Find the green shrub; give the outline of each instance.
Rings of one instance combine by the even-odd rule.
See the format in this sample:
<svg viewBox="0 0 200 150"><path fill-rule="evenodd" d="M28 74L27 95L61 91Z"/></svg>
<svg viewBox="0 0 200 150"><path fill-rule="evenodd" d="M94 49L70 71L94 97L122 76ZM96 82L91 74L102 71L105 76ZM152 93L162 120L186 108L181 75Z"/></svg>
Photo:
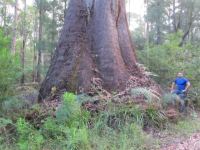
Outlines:
<svg viewBox="0 0 200 150"><path fill-rule="evenodd" d="M10 144L14 142L15 142L14 135L12 132L12 129L14 125L13 121L9 119L5 118L2 118L1 116L0 121L0 149L5 149L9 147L10 146L4 143L8 143Z"/></svg>
<svg viewBox="0 0 200 150"><path fill-rule="evenodd" d="M89 113L81 108L81 103L77 102L77 97L72 93L65 93L63 96L63 100L61 105L59 107L56 112L56 118L47 118L42 128L42 133L47 140L46 143L47 147L52 144L55 149L69 149L73 150L80 149L88 149L90 148L89 144L88 129L87 125L89 117ZM51 141L50 144L47 141ZM55 143L60 143L58 144Z"/></svg>
<svg viewBox="0 0 200 150"><path fill-rule="evenodd" d="M137 96L144 96L145 100L149 103L153 103L155 100L160 102L162 100L154 93L158 93L157 92L150 89L139 87L131 89L131 92L132 96L137 98Z"/></svg>
<svg viewBox="0 0 200 150"><path fill-rule="evenodd" d="M89 118L89 114L86 110L82 109L81 104L82 103L78 102L77 97L72 93L65 93L63 96L63 100L61 106L57 109L56 114L56 118L58 122L65 123L69 126L76 126L85 125L87 122Z"/></svg>
<svg viewBox="0 0 200 150"><path fill-rule="evenodd" d="M17 127L18 140L17 144L20 150L28 150L26 149L34 150L41 149L42 147L43 142L44 144L44 139L41 133L35 129L27 122L24 119L20 118L17 121L16 125Z"/></svg>
<svg viewBox="0 0 200 150"><path fill-rule="evenodd" d="M81 112L80 103L79 104L76 100L76 96L74 94L70 93L65 93L63 96L63 100L61 106L59 106L58 110L56 112L56 119L60 122L66 122L70 123L71 121L72 120L76 118L80 113Z"/></svg>
<svg viewBox="0 0 200 150"><path fill-rule="evenodd" d="M166 115L162 112L152 107L150 107L146 109L144 119L145 122L144 123L145 126L148 127L158 128L162 129L165 128L166 125L168 121Z"/></svg>
<svg viewBox="0 0 200 150"><path fill-rule="evenodd" d="M7 97L12 95L13 91L15 91L15 89L13 86L13 85L16 81L20 74L19 75L20 69L20 63L19 59L16 55L12 55L8 49L9 45L9 40L8 38L4 36L3 32L0 30L0 66L0 101L4 100Z"/></svg>

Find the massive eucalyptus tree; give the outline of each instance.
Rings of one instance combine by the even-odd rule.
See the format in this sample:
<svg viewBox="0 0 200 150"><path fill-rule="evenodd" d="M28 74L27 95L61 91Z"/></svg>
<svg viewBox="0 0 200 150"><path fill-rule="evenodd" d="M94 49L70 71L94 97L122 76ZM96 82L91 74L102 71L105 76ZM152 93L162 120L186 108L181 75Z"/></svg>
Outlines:
<svg viewBox="0 0 200 150"><path fill-rule="evenodd" d="M40 91L40 100L47 97L51 92L52 87L54 87L59 91L64 89L75 92L86 92L90 90L93 78L101 78L104 88L110 91L119 91L125 89L127 80L131 77L145 78L141 70L138 68L134 49L132 45L127 20L125 6L125 0L70 0L68 9L66 13L64 26L52 61L45 79L42 84ZM150 78L146 84L151 84Z"/></svg>

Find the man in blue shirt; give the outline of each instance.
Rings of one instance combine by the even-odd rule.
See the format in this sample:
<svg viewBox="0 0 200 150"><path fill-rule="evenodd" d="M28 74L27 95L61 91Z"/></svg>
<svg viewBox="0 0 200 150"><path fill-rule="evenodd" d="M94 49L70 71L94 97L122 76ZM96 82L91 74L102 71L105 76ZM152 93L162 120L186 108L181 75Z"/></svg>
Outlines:
<svg viewBox="0 0 200 150"><path fill-rule="evenodd" d="M181 101L181 105L179 109L180 112L183 112L185 109L185 100L187 92L191 84L190 83L188 79L184 77L182 72L180 72L177 74L177 78L172 82L171 93L174 94L178 95Z"/></svg>

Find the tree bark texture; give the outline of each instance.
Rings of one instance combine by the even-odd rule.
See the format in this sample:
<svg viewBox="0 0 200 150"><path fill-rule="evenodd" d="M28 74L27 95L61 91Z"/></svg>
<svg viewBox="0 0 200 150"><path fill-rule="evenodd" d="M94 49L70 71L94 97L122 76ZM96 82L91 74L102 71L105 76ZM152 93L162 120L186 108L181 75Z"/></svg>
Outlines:
<svg viewBox="0 0 200 150"><path fill-rule="evenodd" d="M125 0L71 0L69 3L69 7L66 14L64 26L52 61L46 77L41 86L39 98L40 100L45 98L50 95L52 87L54 87L59 91L65 90L75 92L88 92L91 88L93 78L97 78L101 79L103 88L109 91L120 91L126 88L126 84L130 77L135 76L142 79L144 75L137 65L135 51L132 45L126 14L125 5ZM149 79L145 84L150 84L151 80Z"/></svg>

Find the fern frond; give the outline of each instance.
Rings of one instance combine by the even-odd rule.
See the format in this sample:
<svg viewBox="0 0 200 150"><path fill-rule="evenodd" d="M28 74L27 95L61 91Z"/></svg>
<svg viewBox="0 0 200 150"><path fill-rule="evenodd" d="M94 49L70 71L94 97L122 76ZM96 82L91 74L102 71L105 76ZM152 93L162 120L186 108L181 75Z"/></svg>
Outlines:
<svg viewBox="0 0 200 150"><path fill-rule="evenodd" d="M158 93L157 92L150 89L145 88L141 87L137 87L139 88L135 88L131 89L131 94L133 97L144 96L148 103L149 101L149 103L152 102L153 100L157 100L160 101L160 97L156 94L154 93Z"/></svg>

